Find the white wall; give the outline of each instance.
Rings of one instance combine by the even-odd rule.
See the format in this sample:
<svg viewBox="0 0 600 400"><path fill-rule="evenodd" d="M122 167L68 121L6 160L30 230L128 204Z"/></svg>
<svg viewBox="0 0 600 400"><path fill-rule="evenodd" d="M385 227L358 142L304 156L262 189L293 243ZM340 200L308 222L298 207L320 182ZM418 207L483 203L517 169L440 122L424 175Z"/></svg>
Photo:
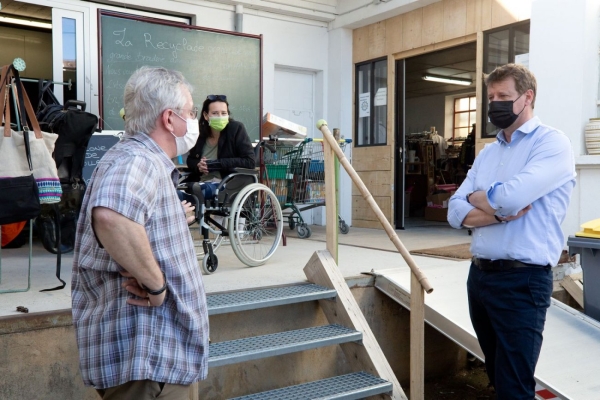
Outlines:
<svg viewBox="0 0 600 400"><path fill-rule="evenodd" d="M597 202L600 197L600 161L598 156L585 156L584 127L589 118L597 116L597 110L599 62L598 55L600 20L600 3L596 0L536 0L532 2L530 52L530 67L537 79L538 89L535 111L543 123L553 126L562 131L571 139L576 159L578 174L578 182L563 228L566 235L571 235L580 230L581 223L600 217L600 209Z"/></svg>
<svg viewBox="0 0 600 400"><path fill-rule="evenodd" d="M328 64L327 98L326 111L322 117L327 120L329 129L339 128L341 135L348 139L352 139L352 107L353 103L352 96L352 78L353 74L352 51L352 30L339 28L329 32ZM346 223L352 225L352 182L349 176L341 166L340 169L340 206L339 213ZM352 144L346 146L346 157L351 161L351 152Z"/></svg>

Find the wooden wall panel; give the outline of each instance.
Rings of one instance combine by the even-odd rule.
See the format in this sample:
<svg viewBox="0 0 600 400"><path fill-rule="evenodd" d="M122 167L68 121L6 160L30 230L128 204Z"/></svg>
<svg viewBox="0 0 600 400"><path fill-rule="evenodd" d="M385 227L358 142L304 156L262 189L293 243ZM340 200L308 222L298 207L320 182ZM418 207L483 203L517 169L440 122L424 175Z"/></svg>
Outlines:
<svg viewBox="0 0 600 400"><path fill-rule="evenodd" d="M393 180L391 171L364 171L358 173L363 182L367 187L370 193L375 197L390 196L391 198L392 194L391 187ZM352 185L352 196L362 196L356 185Z"/></svg>
<svg viewBox="0 0 600 400"><path fill-rule="evenodd" d="M369 25L368 38L369 58L373 59L381 57L385 55L386 47L386 25L385 20L377 23Z"/></svg>
<svg viewBox="0 0 600 400"><path fill-rule="evenodd" d="M492 0L479 0L481 4L481 31L487 30L492 28Z"/></svg>
<svg viewBox="0 0 600 400"><path fill-rule="evenodd" d="M491 7L491 22L492 28L494 28L518 22L518 19L516 13L511 13L508 9L512 1L502 0L493 0ZM523 2L527 0L517 0Z"/></svg>
<svg viewBox="0 0 600 400"><path fill-rule="evenodd" d="M352 165L356 171L387 171L391 170L391 145L385 146L355 147L354 146L353 151Z"/></svg>
<svg viewBox="0 0 600 400"><path fill-rule="evenodd" d="M480 14L477 14L478 9L477 8L478 0L467 0L466 9L466 30L465 34L472 34L477 32L480 25Z"/></svg>
<svg viewBox="0 0 600 400"><path fill-rule="evenodd" d="M402 49L405 50L416 48L422 46L421 37L422 39L422 8L403 14L403 20L402 24L403 28L403 33L402 37L403 43Z"/></svg>
<svg viewBox="0 0 600 400"><path fill-rule="evenodd" d="M466 34L467 14L467 0L443 0L444 18L444 24L443 39L446 40L463 36Z"/></svg>
<svg viewBox="0 0 600 400"><path fill-rule="evenodd" d="M354 226L357 220L375 221L378 222L377 217L368 204L363 198L362 196L353 196L352 218ZM373 198L389 221L391 214L391 197L374 197Z"/></svg>
<svg viewBox="0 0 600 400"><path fill-rule="evenodd" d="M376 221L360 220L354 220L353 218L352 225L354 227L360 228L377 229L383 229L382 225L381 224L378 220ZM388 217L388 222L393 223L391 219L389 218Z"/></svg>
<svg viewBox="0 0 600 400"><path fill-rule="evenodd" d="M396 53L402 51L403 45L402 39L403 35L402 28L403 30L403 18L402 14L397 16L386 20L386 53L391 54Z"/></svg>
<svg viewBox="0 0 600 400"><path fill-rule="evenodd" d="M363 61L368 60L369 54L369 47L368 49L369 41L369 26L365 26L354 30L353 33L353 62L355 63Z"/></svg>
<svg viewBox="0 0 600 400"><path fill-rule="evenodd" d="M423 46L439 42L443 40L444 30L444 2L438 2L422 8L423 10L422 39L422 44Z"/></svg>

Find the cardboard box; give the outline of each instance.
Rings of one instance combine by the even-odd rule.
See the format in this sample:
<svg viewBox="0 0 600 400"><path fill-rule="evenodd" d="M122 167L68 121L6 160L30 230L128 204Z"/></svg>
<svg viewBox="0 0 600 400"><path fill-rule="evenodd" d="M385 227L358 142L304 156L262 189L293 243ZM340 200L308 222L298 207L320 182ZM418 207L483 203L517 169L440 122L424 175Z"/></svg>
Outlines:
<svg viewBox="0 0 600 400"><path fill-rule="evenodd" d="M437 206L437 208L448 208L448 201L452 194L450 193L440 193L432 195L426 197L427 205L429 207L433 207Z"/></svg>
<svg viewBox="0 0 600 400"><path fill-rule="evenodd" d="M447 222L447 208L443 208L425 207L424 219L430 221L436 221Z"/></svg>
<svg viewBox="0 0 600 400"><path fill-rule="evenodd" d="M274 115L270 113L266 113L263 118L262 129L262 133L263 137L269 136L286 137L291 137L303 139L307 137L307 128L295 123Z"/></svg>

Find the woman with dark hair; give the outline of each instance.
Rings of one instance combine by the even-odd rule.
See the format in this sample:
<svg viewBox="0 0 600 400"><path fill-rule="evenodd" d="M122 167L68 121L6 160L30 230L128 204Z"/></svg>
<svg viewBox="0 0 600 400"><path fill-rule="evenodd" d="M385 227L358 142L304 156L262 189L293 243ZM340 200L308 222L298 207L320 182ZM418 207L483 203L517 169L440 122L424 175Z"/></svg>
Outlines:
<svg viewBox="0 0 600 400"><path fill-rule="evenodd" d="M229 105L225 95L209 95L203 103L199 121L200 135L196 144L190 151L186 161L191 173L186 180L190 182L202 182L202 191L206 200L214 197L215 190L222 178L233 172L235 168L255 169L255 157L253 148L245 128L243 124L230 118Z"/></svg>

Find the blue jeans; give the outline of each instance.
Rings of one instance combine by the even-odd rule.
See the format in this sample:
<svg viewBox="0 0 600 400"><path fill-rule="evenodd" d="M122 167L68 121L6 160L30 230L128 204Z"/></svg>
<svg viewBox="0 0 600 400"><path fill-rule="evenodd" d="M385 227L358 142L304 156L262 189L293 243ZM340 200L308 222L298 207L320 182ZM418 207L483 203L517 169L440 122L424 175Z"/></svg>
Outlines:
<svg viewBox="0 0 600 400"><path fill-rule="evenodd" d="M467 283L470 317L484 355L487 374L496 391L497 400L509 399L513 400L522 399L530 400L535 398L535 386L534 373L541 349L543 330L552 292L552 274L549 267L514 268L506 271L482 271L472 263Z"/></svg>

